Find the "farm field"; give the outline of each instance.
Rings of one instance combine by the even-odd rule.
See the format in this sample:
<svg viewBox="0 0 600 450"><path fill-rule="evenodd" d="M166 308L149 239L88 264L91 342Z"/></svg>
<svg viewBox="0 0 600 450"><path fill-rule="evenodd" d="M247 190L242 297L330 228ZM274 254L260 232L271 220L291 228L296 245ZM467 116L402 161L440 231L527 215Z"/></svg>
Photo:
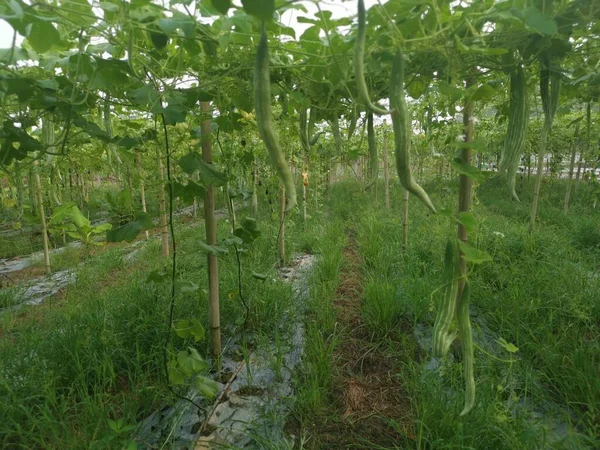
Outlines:
<svg viewBox="0 0 600 450"><path fill-rule="evenodd" d="M195 450L226 449L319 450L371 449L584 450L600 449L600 62L598 58L600 3L590 0L436 2L424 0L280 1L9 0L0 7L0 449Z"/></svg>

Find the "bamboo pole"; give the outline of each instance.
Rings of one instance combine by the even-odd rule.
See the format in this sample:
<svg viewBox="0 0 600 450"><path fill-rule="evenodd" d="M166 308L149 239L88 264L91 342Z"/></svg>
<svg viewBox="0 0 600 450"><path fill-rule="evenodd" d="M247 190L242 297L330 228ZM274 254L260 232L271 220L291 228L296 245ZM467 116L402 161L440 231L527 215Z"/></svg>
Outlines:
<svg viewBox="0 0 600 450"><path fill-rule="evenodd" d="M45 272L47 275L51 275L50 255L49 250L49 244L47 226L43 201L43 195L40 177L38 171L39 165L37 159L34 163L34 180L38 206L37 210L38 210L40 217L40 222L42 230L44 261Z"/></svg>
<svg viewBox="0 0 600 450"><path fill-rule="evenodd" d="M207 256L208 266L209 300L210 332L211 353L213 357L217 359L217 364L218 370L220 373L221 341L220 318L218 266L218 260L215 254L210 253ZM217 234L214 210L214 189L212 185L208 185L206 189L204 204L204 213L206 233L206 243L209 245L216 245ZM211 107L209 102L201 102L201 110L204 116L201 123L201 135L202 157L207 164L212 164L212 147L210 138L211 128Z"/></svg>
<svg viewBox="0 0 600 450"><path fill-rule="evenodd" d="M139 179L139 186L142 211L147 214L147 209L145 189L144 176L142 162L142 157L141 152L137 151L136 154L136 161L137 171ZM149 231L145 229L145 237L147 241L149 238Z"/></svg>
<svg viewBox="0 0 600 450"><path fill-rule="evenodd" d="M580 127L576 126L574 137L574 140L572 144L572 149L570 162L569 169L568 179L564 202L564 210L566 214L569 209L570 197L571 193L573 176L574 172L574 168L576 155L578 138L579 132L579 128Z"/></svg>

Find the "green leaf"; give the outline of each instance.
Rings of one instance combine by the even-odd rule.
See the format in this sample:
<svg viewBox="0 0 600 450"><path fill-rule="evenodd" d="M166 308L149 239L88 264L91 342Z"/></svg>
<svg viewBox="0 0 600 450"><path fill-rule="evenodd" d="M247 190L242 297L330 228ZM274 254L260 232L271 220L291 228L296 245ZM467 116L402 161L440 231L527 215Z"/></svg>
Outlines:
<svg viewBox="0 0 600 450"><path fill-rule="evenodd" d="M262 20L266 21L271 20L275 11L275 0L242 0L242 4L245 12L250 15L254 16Z"/></svg>
<svg viewBox="0 0 600 450"><path fill-rule="evenodd" d="M191 326L189 320L185 319L183 319L174 323L173 326L176 335L184 339L190 338L191 334Z"/></svg>
<svg viewBox="0 0 600 450"><path fill-rule="evenodd" d="M537 7L526 7L523 12L523 20L527 27L543 35L550 36L557 33L557 25L553 18L548 15L543 13Z"/></svg>
<svg viewBox="0 0 600 450"><path fill-rule="evenodd" d="M145 213L138 213L135 218L136 219L120 227L108 231L106 239L109 242L119 242L123 241L132 242L140 232L150 229L154 226L151 218Z"/></svg>
<svg viewBox="0 0 600 450"><path fill-rule="evenodd" d="M158 283L162 283L168 280L170 276L168 273L164 272L160 272L157 270L155 270L150 272L147 278L148 283L149 282Z"/></svg>
<svg viewBox="0 0 600 450"><path fill-rule="evenodd" d="M60 35L56 28L50 22L40 21L35 21L31 26L30 30L27 36L27 39L33 49L38 53L44 53L57 46L60 42Z"/></svg>
<svg viewBox="0 0 600 450"><path fill-rule="evenodd" d="M202 160L200 160L199 169L200 178L203 184L206 186L212 185L216 187L222 186L227 183L227 175L223 172L218 171L213 164L209 164Z"/></svg>
<svg viewBox="0 0 600 450"><path fill-rule="evenodd" d="M438 211L438 215L446 217L454 217L454 210L448 207L446 208L444 208Z"/></svg>
<svg viewBox="0 0 600 450"><path fill-rule="evenodd" d="M4 4L0 6L0 18L5 19L22 19L24 16L24 12L22 7L20 3L16 0L9 0Z"/></svg>
<svg viewBox="0 0 600 450"><path fill-rule="evenodd" d="M186 38L194 38L195 34L195 21L190 17L182 13L174 14L172 18L163 18L158 21L158 25L160 29L170 36L175 35L177 30L181 28Z"/></svg>
<svg viewBox="0 0 600 450"><path fill-rule="evenodd" d="M180 385L184 384L185 380L185 376L180 370L178 364L176 360L173 359L169 361L167 366L168 370L168 374L169 380L172 385Z"/></svg>
<svg viewBox="0 0 600 450"><path fill-rule="evenodd" d="M484 173L477 168L471 165L464 163L461 158L454 158L450 165L460 174L468 177L478 181L482 181L485 177Z"/></svg>
<svg viewBox="0 0 600 450"><path fill-rule="evenodd" d="M464 212L459 212L457 216L456 221L463 225L469 232L476 228L477 226L477 222L475 218L471 212L466 212L462 211Z"/></svg>
<svg viewBox="0 0 600 450"><path fill-rule="evenodd" d="M200 289L199 286L194 283L190 281L184 280L179 280L175 282L175 286L177 291L183 293L192 293L196 292Z"/></svg>
<svg viewBox="0 0 600 450"><path fill-rule="evenodd" d="M218 392L218 387L217 383L213 380L206 377L199 377L196 381L196 387L201 394L209 398L213 398Z"/></svg>
<svg viewBox="0 0 600 450"><path fill-rule="evenodd" d="M465 261L470 262L474 264L479 264L488 261L492 261L492 257L486 252L473 247L461 240L457 240L461 251L461 256Z"/></svg>
<svg viewBox="0 0 600 450"><path fill-rule="evenodd" d="M198 170L202 161L202 158L200 154L196 152L190 152L179 159L178 163L182 170L188 174L193 174L197 170Z"/></svg>
<svg viewBox="0 0 600 450"><path fill-rule="evenodd" d="M202 241L199 241L199 245L201 250L205 253L212 254L216 256L220 256L224 255L228 253L228 249L222 247L209 245Z"/></svg>
<svg viewBox="0 0 600 450"><path fill-rule="evenodd" d="M0 62L6 64L12 65L21 60L25 60L29 57L27 53L24 48L18 47L13 48L4 48L0 49Z"/></svg>
<svg viewBox="0 0 600 450"><path fill-rule="evenodd" d="M173 190L174 196L181 199L185 203L189 205L193 203L196 198L203 199L206 191L204 187L193 180L189 180L186 185L178 182L173 182Z"/></svg>
<svg viewBox="0 0 600 450"><path fill-rule="evenodd" d="M258 273L253 271L251 275L256 279L262 280L263 281L267 280L268 276L264 274Z"/></svg>
<svg viewBox="0 0 600 450"><path fill-rule="evenodd" d="M211 2L214 8L220 13L224 15L227 15L228 10L232 7L232 1L230 0L211 0Z"/></svg>
<svg viewBox="0 0 600 450"><path fill-rule="evenodd" d="M503 338L499 338L496 342L501 345L504 349L511 353L516 353L520 349L513 344L508 342Z"/></svg>
<svg viewBox="0 0 600 450"><path fill-rule="evenodd" d="M191 335L195 337L194 338L195 342L197 342L205 339L205 331L201 323L196 319L191 319L190 321L191 331L190 329Z"/></svg>
<svg viewBox="0 0 600 450"><path fill-rule="evenodd" d="M488 84L484 84L480 86L479 86L477 90L475 91L471 97L471 100L474 101L487 100L493 97L495 91L492 86Z"/></svg>
<svg viewBox="0 0 600 450"><path fill-rule="evenodd" d="M443 82L438 82L438 89L441 94L451 99L456 101L462 98L464 91L448 84L449 83Z"/></svg>
<svg viewBox="0 0 600 450"><path fill-rule="evenodd" d="M169 41L169 37L165 34L161 32L157 31L149 31L150 37L153 44L156 49L161 50L166 47Z"/></svg>
<svg viewBox="0 0 600 450"><path fill-rule="evenodd" d="M205 331L200 322L196 319L186 320L188 319L183 319L175 322L174 327L175 332L180 338L186 339L193 336L196 343L197 342L205 338Z"/></svg>
<svg viewBox="0 0 600 450"><path fill-rule="evenodd" d="M241 238L234 235L234 236L228 238L223 240L220 244L223 246L227 246L240 245L244 243L244 242Z"/></svg>
<svg viewBox="0 0 600 450"><path fill-rule="evenodd" d="M118 12L120 7L116 4L110 2L102 1L98 3L100 7L101 8L105 11L112 12Z"/></svg>
<svg viewBox="0 0 600 450"><path fill-rule="evenodd" d="M241 239L244 243L248 244L252 242L257 239L260 235L260 230L258 230L257 224L255 219L246 217L242 221L241 226L234 231L234 235Z"/></svg>

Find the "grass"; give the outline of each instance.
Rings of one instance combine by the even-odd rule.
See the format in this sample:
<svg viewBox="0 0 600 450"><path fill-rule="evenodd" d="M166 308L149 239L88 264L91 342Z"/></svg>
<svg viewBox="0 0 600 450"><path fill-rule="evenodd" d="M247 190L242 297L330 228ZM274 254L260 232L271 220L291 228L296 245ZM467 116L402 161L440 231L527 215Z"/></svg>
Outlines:
<svg viewBox="0 0 600 450"><path fill-rule="evenodd" d="M344 223L336 229L353 228L363 267L361 315L375 346L391 351L398 364L396 375L409 393L414 426L410 431L410 440L397 447L379 441L371 442L364 448L480 448L507 449L549 448L554 449L597 448L600 431L600 387L597 376L600 359L600 283L598 278L600 213L586 204L586 186L582 185L568 215L562 211L563 181L544 182L539 223L535 232L529 233L528 224L531 185L523 180L520 205L511 201L496 180L489 180L475 190L473 211L479 225L470 235L471 243L493 255L493 262L470 268L473 310L478 317L475 328L481 330L480 322L488 327L492 335L483 340L476 352L477 406L467 417L458 417L463 401L463 381L459 353L436 370L429 370L428 348L420 348L413 333L413 327L430 328L433 323L437 302L435 291L441 282L443 251L446 239L455 234L455 225L445 218L432 216L413 198L410 202L409 241L407 253L401 253L400 192L395 183L392 187L392 210L385 210L381 196L377 201L353 182L342 183L333 190L328 213ZM322 325L316 336L310 334L307 349L307 373L316 375L300 379L296 419L310 449L326 448L321 441L318 423L343 420L331 405L334 400L332 383L337 374L324 370L335 362L331 348L322 344L331 334L331 327ZM427 187L437 207L456 207L456 183L437 183ZM315 314L332 303L332 294L327 289L320 301L311 304ZM516 346L518 351L512 354L494 340L502 338ZM327 279L315 276L316 292L328 284ZM348 337L338 332L335 344L342 347Z"/></svg>
<svg viewBox="0 0 600 450"><path fill-rule="evenodd" d="M596 449L600 432L600 386L597 381L600 358L600 280L600 212L586 205L586 185L582 185L568 215L562 211L563 182L544 182L539 224L533 234L527 230L531 185L523 180L520 205L511 201L496 180L489 180L475 190L473 212L479 224L470 234L470 243L489 253L494 261L469 268L475 329L479 331L475 359L477 402L473 413L459 418L463 400L463 382L459 348L434 371L427 345L421 348L418 331L431 329L435 316L445 240L455 234L455 225L448 218L430 215L414 198L410 198L409 239L407 253L401 253L400 190L395 182L392 187L392 209L384 209L381 186L378 200L354 182L340 182L330 192L324 215L315 210L305 230L299 217L292 215L286 225L287 254L306 250L319 256L310 279L305 328L306 343L302 369L296 377L297 399L287 430L296 436L301 448L320 449L351 440L356 448L387 449L534 449ZM136 431L116 432L112 420L134 428L151 412L175 401L166 384L163 362L170 284L146 281L151 271L168 272L171 264L160 255L160 241L152 240L131 263L123 259L128 246L108 246L78 267L78 281L43 305L0 315L0 440L5 448L122 448ZM280 342L287 334L279 326L296 306L289 284L276 280L278 214L265 210L258 217L262 235L242 253L242 294L248 306L248 348ZM207 325L206 260L199 244L205 233L202 226L177 223L178 280L197 283L198 291L177 291L175 319L196 318ZM368 380L368 371L383 370L389 386L402 394L380 400L398 404L396 411L380 412L374 404L373 417L345 419L339 393L344 383ZM237 264L233 250L220 258L220 297L224 338L238 332L247 313L238 293ZM456 208L456 182L439 182L426 186L438 208ZM355 327L349 326L340 298L349 284L359 301ZM55 267L72 267L84 258L77 248L54 257ZM203 356L208 354L208 342L191 343L171 335L169 352L193 344ZM17 288L0 289L0 305L13 303ZM229 222L219 221L219 237L230 235ZM501 337L519 349L513 354L497 342ZM280 448L255 436L255 443L263 448ZM268 275L265 282L252 277L252 272ZM281 355L275 355L274 366L281 365ZM240 207L238 220L248 213ZM350 262L348 248L357 254Z"/></svg>
<svg viewBox="0 0 600 450"><path fill-rule="evenodd" d="M125 261L126 245L108 246L86 260L78 269L78 280L54 298L35 308L26 307L0 316L0 418L0 448L43 448L48 449L121 448L131 440L132 432L114 432L114 420L134 428L153 411L178 400L168 390L164 373L163 358L170 302L170 283L147 282L150 271L169 272L171 262L160 255L160 242L153 240L144 247L133 261ZM243 295L250 309L247 332L257 337L248 345L274 341L285 313L294 307L290 285L278 280L275 272L277 224L267 214L259 217L261 236L242 253L242 275ZM206 258L198 243L205 237L203 225L178 224L176 233L178 253L178 280L194 281L201 289L191 292L177 291L174 319L196 318L208 329L208 302L206 290ZM239 331L246 312L239 297L236 258L232 250L219 259L221 312L224 342ZM291 223L288 228L288 253L315 245L315 233L301 231ZM193 343L172 335L169 353L194 345L202 355L208 356L208 341ZM70 249L53 259L57 267L75 266L83 257L79 249ZM230 234L230 224L222 219L218 225L218 236L223 238ZM252 272L268 274L267 281L254 279ZM242 209L237 213L240 218L247 212Z"/></svg>

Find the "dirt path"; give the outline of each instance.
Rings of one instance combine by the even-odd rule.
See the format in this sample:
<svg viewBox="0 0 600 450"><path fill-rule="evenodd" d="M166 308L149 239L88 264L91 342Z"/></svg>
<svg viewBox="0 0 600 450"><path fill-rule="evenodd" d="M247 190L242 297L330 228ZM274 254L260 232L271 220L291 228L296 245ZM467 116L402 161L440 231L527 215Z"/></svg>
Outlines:
<svg viewBox="0 0 600 450"><path fill-rule="evenodd" d="M408 395L398 376L401 363L383 350L363 321L361 313L361 303L363 295L363 261L359 254L352 230L348 234L348 242L343 252L345 263L342 269L340 281L334 301L338 323L343 330L341 342L335 349L332 363L335 367L334 394L336 417L319 431L322 448L340 449L353 448L374 448L374 446L403 448L403 444L413 439L413 423Z"/></svg>

